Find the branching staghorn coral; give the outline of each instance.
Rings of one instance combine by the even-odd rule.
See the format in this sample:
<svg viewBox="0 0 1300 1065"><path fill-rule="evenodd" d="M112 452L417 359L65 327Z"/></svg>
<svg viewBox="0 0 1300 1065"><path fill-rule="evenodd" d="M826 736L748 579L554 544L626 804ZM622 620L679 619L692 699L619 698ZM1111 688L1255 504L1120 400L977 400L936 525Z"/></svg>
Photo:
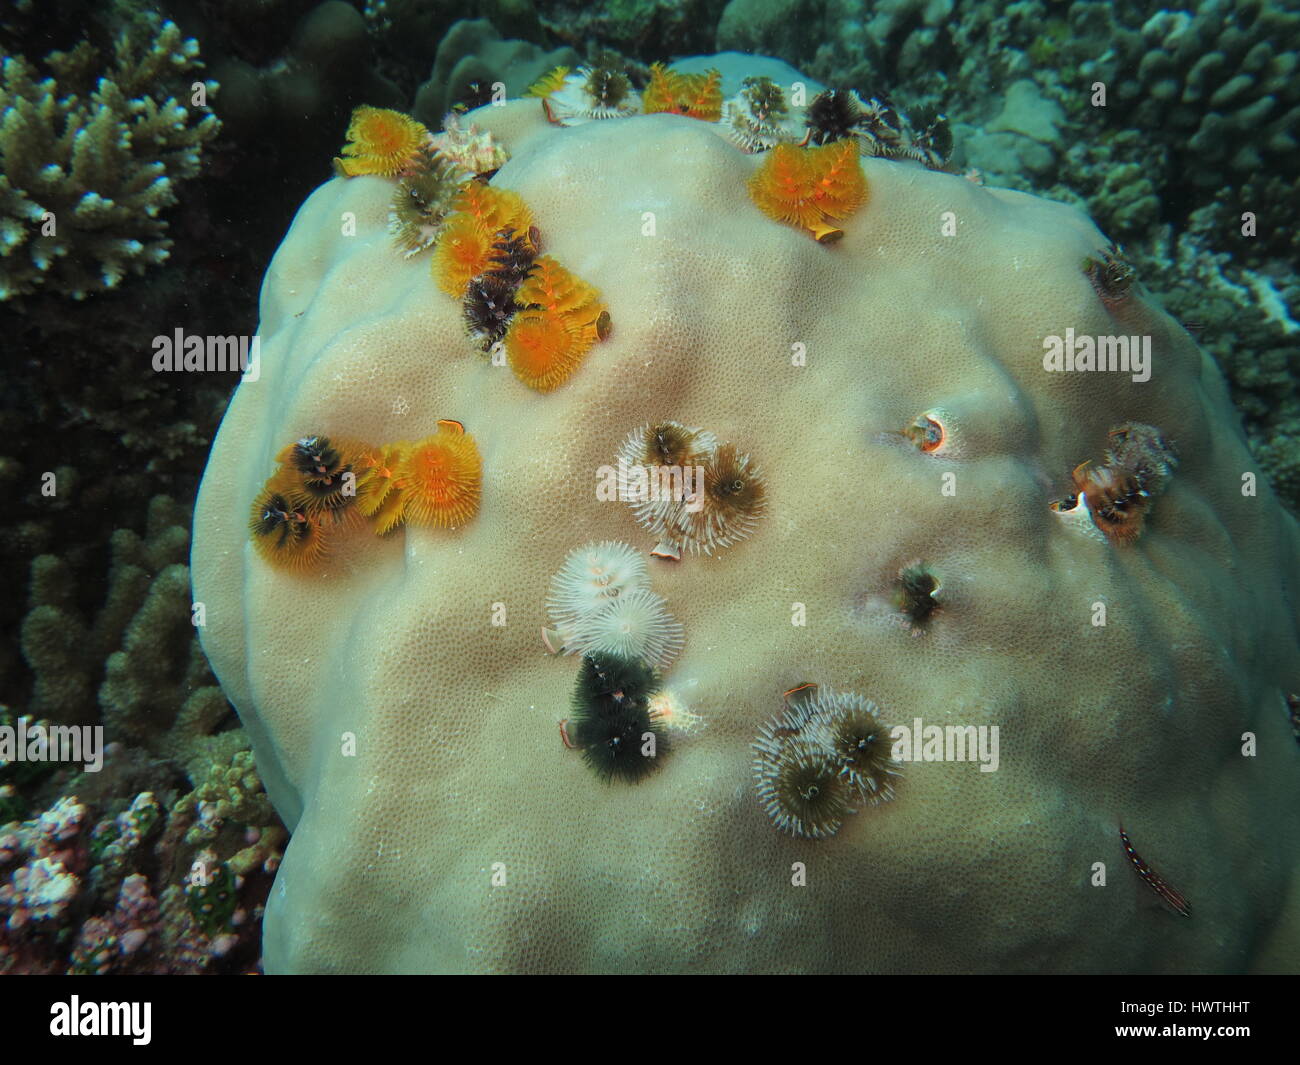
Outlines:
<svg viewBox="0 0 1300 1065"><path fill-rule="evenodd" d="M161 212L177 201L175 185L197 175L202 147L214 138L221 127L216 117L191 104L190 86L182 79L201 68L196 41L184 39L175 24L166 22L149 41L128 30L117 38L110 64L86 41L67 52L53 52L43 61L48 77L23 55L6 57L0 78L0 301L46 288L78 298L116 287L124 277L166 260L171 244ZM203 83L203 98L216 90L216 83Z"/></svg>

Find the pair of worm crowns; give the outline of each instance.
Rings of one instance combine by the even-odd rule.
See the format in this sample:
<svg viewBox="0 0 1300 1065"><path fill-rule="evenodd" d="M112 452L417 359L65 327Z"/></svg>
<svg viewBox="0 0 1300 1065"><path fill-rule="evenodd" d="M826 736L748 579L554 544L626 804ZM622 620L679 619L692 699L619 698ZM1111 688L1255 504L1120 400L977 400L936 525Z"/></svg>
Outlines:
<svg viewBox="0 0 1300 1065"><path fill-rule="evenodd" d="M608 338L612 322L598 290L575 276L551 256L541 254L541 238L529 208L515 192L472 181L458 196L437 237L431 269L441 290L460 299L468 334L480 350L489 354L501 344L511 370L520 381L539 392L551 392L570 378L596 342Z"/></svg>
<svg viewBox="0 0 1300 1065"><path fill-rule="evenodd" d="M918 162L930 169L943 169L953 148L952 137L947 118L941 114L919 131L915 130L907 117L882 96L864 99L851 89L829 89L816 96L808 107L806 117L807 141L819 146L847 139L853 141L863 155Z"/></svg>
<svg viewBox="0 0 1300 1065"><path fill-rule="evenodd" d="M1140 535L1155 498L1166 490L1178 461L1176 449L1156 427L1140 423L1126 423L1111 429L1100 465L1087 460L1077 466L1071 474L1073 492L1048 506L1073 528L1093 538L1119 544L1132 544ZM944 453L952 449L947 411L933 410L920 414L912 423L896 434L926 454ZM1126 297L1132 270L1109 254L1104 262L1093 263L1096 271L1105 275L1099 283L1103 301L1112 304ZM913 632L919 631L933 609L927 597L918 597L905 574L903 580L905 609L914 622ZM937 579L930 592L938 591ZM915 574L909 581L916 585Z"/></svg>
<svg viewBox="0 0 1300 1065"><path fill-rule="evenodd" d="M518 193L489 184L493 173L509 157L488 133L463 128L457 115L448 115L441 134L431 135L421 123L396 111L361 106L354 113L341 158L335 160L335 171L345 178L365 174L396 179L397 187L390 208L389 227L397 244L408 256L433 248L431 271L438 288L462 302L462 312L470 339L486 354L500 347L519 381L540 392L551 392L571 377L595 343L609 337L612 322L598 291L541 251L541 237L530 210ZM617 96L616 78L598 80L598 89L610 100Z"/></svg>
<svg viewBox="0 0 1300 1065"><path fill-rule="evenodd" d="M638 782L657 769L670 747L663 721L651 706L660 685L659 675L653 667L635 657L603 652L592 652L584 655L576 683L572 705L572 729L565 733L570 746L580 749L584 760L602 781Z"/></svg>
<svg viewBox="0 0 1300 1065"><path fill-rule="evenodd" d="M444 218L433 251L433 275L440 289L460 300L467 331L475 346L488 353L501 344L511 369L524 384L543 393L554 390L570 378L595 344L610 336L610 316L597 291L550 256L541 254L541 236L528 207L516 192L472 181L457 196L452 213Z"/></svg>
<svg viewBox="0 0 1300 1065"><path fill-rule="evenodd" d="M670 420L645 425L631 432L618 448L619 498L629 503L638 522L660 540L651 553L657 557L679 561L683 552L711 554L749 537L767 507L766 480L749 454L741 454L733 443L719 443L712 433Z"/></svg>
<svg viewBox="0 0 1300 1065"><path fill-rule="evenodd" d="M331 539L345 530L367 527L384 536L403 524L451 528L463 526L477 514L481 493L482 463L476 442L458 421L439 421L437 432L419 441L376 446L352 439L319 435L303 437L283 449L277 457L278 466L253 502L249 525L252 542L259 555L274 567L297 572L311 571L327 558Z"/></svg>
<svg viewBox="0 0 1300 1065"><path fill-rule="evenodd" d="M570 552L560 570L554 575L546 605L551 626L543 629L543 642L554 653L611 654L642 660L659 669L666 669L683 647L683 626L667 612L664 599L651 590L644 557L629 544L608 541L589 543Z"/></svg>
<svg viewBox="0 0 1300 1065"><path fill-rule="evenodd" d="M780 143L768 153L749 181L749 193L756 206L772 219L808 232L821 244L834 243L845 235L837 223L859 209L867 201L868 191L856 144L850 140L840 140L818 147L799 147Z"/></svg>
<svg viewBox="0 0 1300 1065"><path fill-rule="evenodd" d="M1082 531L1117 544L1131 544L1139 537L1154 499L1166 489L1178 461L1175 449L1155 427L1138 423L1127 423L1110 430L1101 465L1095 465L1089 460L1080 464L1072 473L1073 493L1051 504L1051 509Z"/></svg>
<svg viewBox="0 0 1300 1065"><path fill-rule="evenodd" d="M848 817L860 809L891 801L902 764L893 758L888 730L879 722L877 705L852 692L839 693L809 682L786 692L782 711L764 725L754 745L753 769L758 800L776 829L803 839L823 839L835 835Z"/></svg>

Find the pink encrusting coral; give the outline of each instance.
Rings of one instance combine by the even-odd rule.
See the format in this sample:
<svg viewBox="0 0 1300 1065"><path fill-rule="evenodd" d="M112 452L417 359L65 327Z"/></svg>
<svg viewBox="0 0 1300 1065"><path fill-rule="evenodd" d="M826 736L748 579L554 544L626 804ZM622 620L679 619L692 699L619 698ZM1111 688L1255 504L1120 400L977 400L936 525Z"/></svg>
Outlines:
<svg viewBox="0 0 1300 1065"><path fill-rule="evenodd" d="M62 797L35 820L12 826L0 838L0 864L17 859L27 860L12 872L9 882L0 887L0 913L7 912L6 927L11 930L18 930L29 924L58 918L76 898L81 883L77 874L84 866L84 857L74 845L86 819L86 809L74 796Z"/></svg>
<svg viewBox="0 0 1300 1065"><path fill-rule="evenodd" d="M141 953L149 941L158 935L159 907L150 891L147 878L138 872L123 879L114 910L109 915L92 917L83 924L72 953L72 970L79 973L102 974L113 971L120 959Z"/></svg>
<svg viewBox="0 0 1300 1065"><path fill-rule="evenodd" d="M55 857L41 857L33 860L14 872L11 882L0 889L0 904L9 909L8 928L17 930L32 921L40 921L59 916L74 899L79 889L79 880Z"/></svg>
<svg viewBox="0 0 1300 1065"><path fill-rule="evenodd" d="M58 974L247 972L259 966L261 902L282 855L284 833L269 812L246 750L194 791L178 798L144 790L128 800L107 800L107 809L67 794L30 819L0 825L0 973ZM106 749L105 776L134 772L115 743ZM94 781L94 788L112 788L112 779Z"/></svg>

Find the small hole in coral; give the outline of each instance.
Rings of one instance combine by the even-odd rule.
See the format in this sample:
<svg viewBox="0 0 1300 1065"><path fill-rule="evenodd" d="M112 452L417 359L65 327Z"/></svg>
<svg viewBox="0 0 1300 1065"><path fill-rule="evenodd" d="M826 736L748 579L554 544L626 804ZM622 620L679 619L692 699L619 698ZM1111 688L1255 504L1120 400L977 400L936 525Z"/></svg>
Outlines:
<svg viewBox="0 0 1300 1065"><path fill-rule="evenodd" d="M907 617L914 632L924 631L940 607L936 596L941 586L938 578L922 563L917 563L902 570L895 586L895 602L903 614Z"/></svg>

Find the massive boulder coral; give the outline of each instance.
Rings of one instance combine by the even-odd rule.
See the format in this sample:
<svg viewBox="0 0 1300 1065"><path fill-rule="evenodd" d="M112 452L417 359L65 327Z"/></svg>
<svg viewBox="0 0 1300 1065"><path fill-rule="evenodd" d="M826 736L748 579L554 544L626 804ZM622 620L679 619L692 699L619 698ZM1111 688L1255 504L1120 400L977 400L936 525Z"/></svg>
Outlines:
<svg viewBox="0 0 1300 1065"><path fill-rule="evenodd" d="M567 47L546 50L528 41L504 38L487 19L463 19L454 23L440 42L430 76L417 91L413 110L414 116L429 124L436 124L457 102L478 94L480 101L490 96L493 84L500 80L509 96L520 96L538 78L559 65L576 66L579 60L576 51Z"/></svg>
<svg viewBox="0 0 1300 1065"><path fill-rule="evenodd" d="M1300 679L1293 587L1300 577L1296 526L1257 479L1216 368L1107 250L1105 237L1074 209L895 160L861 158L867 198L797 192L810 173L823 190L845 180L841 151L795 161L739 151L719 124L668 113L553 127L534 98L472 113L512 154L490 182L524 198L546 252L600 291L611 325L568 380L548 395L531 390L466 334L461 305L437 287L426 256L404 257L386 229L393 182L371 176L332 180L306 201L268 272L261 300L262 377L240 385L215 443L196 509L192 569L205 651L247 726L269 795L293 834L265 918L265 958L269 971L1042 971L1225 971L1294 968L1300 927L1297 753L1285 708ZM277 568L249 543L249 512L288 446L323 435L382 444L428 436L452 418L474 436L483 461L479 512L457 528L336 528L325 560L307 571ZM807 775L783 798L781 773L768 773L764 800L820 813L814 839L801 816L770 820L755 786L754 754L779 756L803 726L823 728L819 688L871 712L860 725L998 727L997 771L954 759L889 763L891 800L821 811ZM765 486L746 539L711 553L668 552L602 484L624 441L647 421L698 444L702 469L724 451ZM575 549L597 540L633 544L686 641L661 681L645 666L558 654L540 639L551 578ZM565 718L628 704L665 742L655 773L597 776L571 744ZM1065 335L1149 337L1150 373L1048 370L1043 353ZM1134 849L1190 903L1191 920L1162 905L1130 866L1119 824ZM748 190L760 171L793 189L785 225L758 209ZM1122 538L1101 531L1142 515Z"/></svg>

